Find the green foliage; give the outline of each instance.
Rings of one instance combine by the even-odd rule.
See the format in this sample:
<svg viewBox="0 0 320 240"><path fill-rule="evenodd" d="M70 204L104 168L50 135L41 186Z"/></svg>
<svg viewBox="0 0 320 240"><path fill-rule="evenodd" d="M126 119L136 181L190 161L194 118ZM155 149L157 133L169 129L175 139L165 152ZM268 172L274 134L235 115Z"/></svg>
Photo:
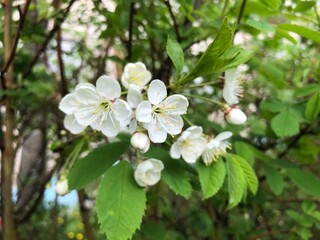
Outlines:
<svg viewBox="0 0 320 240"><path fill-rule="evenodd" d="M319 43L320 41L320 32L310 29L306 27L294 24L288 24L284 23L279 25L280 28L288 31L296 33L306 38L314 41Z"/></svg>
<svg viewBox="0 0 320 240"><path fill-rule="evenodd" d="M181 73L182 69L184 65L184 54L182 49L180 45L175 39L170 36L168 36L166 47L167 52L173 63L176 69L178 74Z"/></svg>
<svg viewBox="0 0 320 240"><path fill-rule="evenodd" d="M121 155L127 150L129 146L129 142L124 141L122 142L117 142L104 145L97 148L93 150L85 157L77 160L68 175L68 183L70 189L80 189L84 187L92 181L99 177L103 174L118 160L119 160Z"/></svg>
<svg viewBox="0 0 320 240"><path fill-rule="evenodd" d="M199 176L199 180L201 185L202 190L204 199L211 197L217 193L222 186L223 184L226 173L225 167L224 163L222 159L218 159L218 160L212 163L208 166L207 166L201 162L197 163L197 168Z"/></svg>
<svg viewBox="0 0 320 240"><path fill-rule="evenodd" d="M246 22L246 24L254 28L263 32L273 32L276 30L272 27L273 26L265 22L257 21L252 19L248 19Z"/></svg>
<svg viewBox="0 0 320 240"><path fill-rule="evenodd" d="M274 117L271 122L271 126L274 132L280 137L285 137L292 136L298 133L299 131L299 124L300 118L299 116L294 109L289 108L283 111Z"/></svg>
<svg viewBox="0 0 320 240"><path fill-rule="evenodd" d="M246 189L244 188L246 187L245 178L241 165L237 160L237 159L229 155L228 154L227 161L227 165L226 163L227 168L228 182L229 204L228 207L229 209L234 207L238 205L240 202L244 194Z"/></svg>
<svg viewBox="0 0 320 240"><path fill-rule="evenodd" d="M100 185L97 197L97 210L99 222L101 225L101 230L106 233L109 240L125 240L131 238L136 229L139 229L146 206L146 195L145 190L137 185L133 177L133 171L129 163L125 161L121 161L121 162L107 171Z"/></svg>
<svg viewBox="0 0 320 240"><path fill-rule="evenodd" d="M320 187L319 189L320 180L318 177L311 173L307 171L299 169L300 168L295 168L291 169L287 169L286 173L293 182L303 191L314 196L319 197L320 197Z"/></svg>
<svg viewBox="0 0 320 240"><path fill-rule="evenodd" d="M190 183L190 177L177 160L171 158L167 151L163 149L159 148L151 148L145 155L150 158L154 158L158 159L162 161L164 165L164 169L162 173L162 177L163 179L169 187L171 189L178 195L180 195L184 197L185 198L189 198L191 194L192 188L191 184Z"/></svg>
<svg viewBox="0 0 320 240"><path fill-rule="evenodd" d="M320 91L316 92L318 93L313 94L313 96L308 100L305 112L305 117L306 115L307 120L312 121L316 120L317 119L320 112Z"/></svg>
<svg viewBox="0 0 320 240"><path fill-rule="evenodd" d="M278 170L272 166L266 165L265 164L264 171L267 182L270 188L274 194L279 195L283 192L284 185L284 181L282 176Z"/></svg>

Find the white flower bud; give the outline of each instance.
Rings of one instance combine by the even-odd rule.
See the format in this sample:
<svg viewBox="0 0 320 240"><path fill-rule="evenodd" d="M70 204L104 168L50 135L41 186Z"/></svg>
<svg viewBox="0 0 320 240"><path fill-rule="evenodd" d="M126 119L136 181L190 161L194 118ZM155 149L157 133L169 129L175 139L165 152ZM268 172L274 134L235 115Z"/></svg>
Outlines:
<svg viewBox="0 0 320 240"><path fill-rule="evenodd" d="M150 146L150 141L147 135L143 133L138 132L134 134L133 135L131 138L131 145L135 148L141 150L142 153L144 153L148 151Z"/></svg>
<svg viewBox="0 0 320 240"><path fill-rule="evenodd" d="M68 192L68 182L66 178L65 180L61 180L57 181L55 188L56 193L59 195L63 196L67 194Z"/></svg>
<svg viewBox="0 0 320 240"><path fill-rule="evenodd" d="M247 120L247 117L245 113L241 110L236 108L232 108L227 114L226 112L225 118L228 123L236 125L240 125L244 124Z"/></svg>
<svg viewBox="0 0 320 240"><path fill-rule="evenodd" d="M134 176L136 181L139 186L144 187L150 186L154 185L160 181L161 177L161 172L164 168L162 161L155 159L149 159L145 161L144 161L139 164L138 165L134 173Z"/></svg>

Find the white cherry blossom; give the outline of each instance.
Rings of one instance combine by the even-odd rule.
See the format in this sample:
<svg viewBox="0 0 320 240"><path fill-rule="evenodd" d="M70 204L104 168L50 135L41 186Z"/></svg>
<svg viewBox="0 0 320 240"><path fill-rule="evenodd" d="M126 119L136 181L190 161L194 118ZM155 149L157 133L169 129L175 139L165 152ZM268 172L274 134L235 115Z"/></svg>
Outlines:
<svg viewBox="0 0 320 240"><path fill-rule="evenodd" d="M167 97L167 92L165 84L159 80L153 80L150 85L148 91L148 101L141 102L137 108L136 112L136 116L138 121L143 123L147 123L146 127L151 141L155 143L160 143L165 142L167 137L167 133L174 135L181 133L183 125L183 120L180 115L187 113L187 108L189 104L187 98L181 95L177 94Z"/></svg>
<svg viewBox="0 0 320 240"><path fill-rule="evenodd" d="M132 87L137 88L140 90L140 91L144 89L151 79L151 73L147 70L145 65L141 62L136 62L138 63L129 63L125 66L121 80L121 82L126 89L128 89Z"/></svg>
<svg viewBox="0 0 320 240"><path fill-rule="evenodd" d="M237 75L237 71L235 68L225 72L225 81L223 91L223 97L228 104L231 105L231 106L239 103L239 98L242 94L243 93L243 89L241 85L240 87L239 81Z"/></svg>
<svg viewBox="0 0 320 240"><path fill-rule="evenodd" d="M72 133L77 134L83 131L86 127L86 126L79 124L74 115L74 113L77 108L80 104L76 97L74 93L69 93L63 97L59 104L59 109L65 113L66 115L64 119L64 127Z"/></svg>
<svg viewBox="0 0 320 240"><path fill-rule="evenodd" d="M225 114L225 118L228 123L236 125L240 125L244 124L247 120L247 117L245 113L241 110L237 108L232 108Z"/></svg>
<svg viewBox="0 0 320 240"><path fill-rule="evenodd" d="M134 173L134 176L136 181L139 186L144 187L150 186L154 185L160 181L161 177L161 172L164 168L162 161L155 159L151 158L138 164L138 165Z"/></svg>
<svg viewBox="0 0 320 240"><path fill-rule="evenodd" d="M202 133L203 133L202 127L196 126L192 126L185 130L177 140L171 147L170 152L171 157L175 159L179 159L182 155L182 157L186 162L191 164L196 162L196 160L200 157L203 152L204 148L206 144L206 140L202 137Z"/></svg>
<svg viewBox="0 0 320 240"><path fill-rule="evenodd" d="M150 141L147 135L143 133L139 132L133 134L130 141L132 146L137 149L140 150L141 150L142 153L144 153L148 151L150 146Z"/></svg>
<svg viewBox="0 0 320 240"><path fill-rule="evenodd" d="M143 97L141 92L139 89L132 87L128 89L127 100L128 103L132 109L133 110L131 115L130 116L127 120L123 122L123 125L129 125L129 129L130 133L132 133L136 131L138 124L137 125L136 112L135 110L139 104L143 101Z"/></svg>
<svg viewBox="0 0 320 240"><path fill-rule="evenodd" d="M202 154L202 158L205 164L208 165L214 161L217 161L218 158L226 154L227 148L230 148L230 145L227 140L228 139L232 136L232 132L227 131L219 134L214 138L210 139L206 145L204 150Z"/></svg>
<svg viewBox="0 0 320 240"><path fill-rule="evenodd" d="M80 104L74 112L75 118L80 125L89 126L89 125L94 129L100 131L108 137L113 137L117 135L120 129L121 123L129 118L131 114L131 109L128 103L120 99L121 93L120 83L114 79L107 76L101 76L96 83L96 87L90 83L82 84L76 87L75 95Z"/></svg>

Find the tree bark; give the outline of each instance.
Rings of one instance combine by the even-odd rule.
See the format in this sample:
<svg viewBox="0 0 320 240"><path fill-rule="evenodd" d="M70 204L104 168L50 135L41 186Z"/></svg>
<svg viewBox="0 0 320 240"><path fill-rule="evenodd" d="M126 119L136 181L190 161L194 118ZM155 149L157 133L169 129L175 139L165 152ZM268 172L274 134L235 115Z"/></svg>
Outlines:
<svg viewBox="0 0 320 240"><path fill-rule="evenodd" d="M5 108L6 110L4 120L5 129L4 136L4 150L2 159L3 177L2 188L3 210L3 222L4 240L17 240L17 235L14 220L13 208L12 195L12 182L13 170L14 158L13 139L14 121L14 117L13 98L10 96L5 96ZM9 60L12 49L12 41L13 43L12 34L12 0L4 0L4 40L5 62ZM5 89L13 89L13 62L8 67L5 77Z"/></svg>

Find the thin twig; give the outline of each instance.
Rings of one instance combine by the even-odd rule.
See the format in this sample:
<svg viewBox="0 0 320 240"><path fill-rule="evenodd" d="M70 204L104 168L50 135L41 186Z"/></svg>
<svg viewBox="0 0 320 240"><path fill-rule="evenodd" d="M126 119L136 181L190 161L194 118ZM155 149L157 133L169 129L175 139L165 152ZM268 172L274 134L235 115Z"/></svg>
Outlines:
<svg viewBox="0 0 320 240"><path fill-rule="evenodd" d="M50 32L49 33L46 39L35 55L33 59L27 67L23 74L23 78L27 77L32 71L32 70L34 66L37 62L42 53L44 52L47 47L47 46L50 41L55 35L60 28L62 24L65 20L72 6L76 0L71 0L69 3L69 4L64 13L63 17L61 21L56 21L54 26Z"/></svg>
<svg viewBox="0 0 320 240"><path fill-rule="evenodd" d="M164 0L164 2L168 9L172 20L173 22L173 24L176 36L178 42L181 42L181 36L179 32L179 27L175 16L172 10L171 4L170 4L169 0Z"/></svg>

